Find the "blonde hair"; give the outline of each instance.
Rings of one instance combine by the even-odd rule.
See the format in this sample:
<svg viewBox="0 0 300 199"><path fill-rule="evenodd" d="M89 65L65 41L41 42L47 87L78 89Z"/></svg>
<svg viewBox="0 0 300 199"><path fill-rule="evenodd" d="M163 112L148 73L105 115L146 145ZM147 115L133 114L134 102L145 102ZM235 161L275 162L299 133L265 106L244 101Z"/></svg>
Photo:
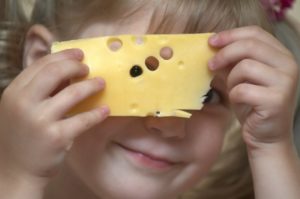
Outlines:
<svg viewBox="0 0 300 199"><path fill-rule="evenodd" d="M102 20L106 22L120 20L133 14L141 7L151 4L155 11L153 15L151 26L147 28L149 33L167 33L171 32L176 22L186 19L186 25L181 29L186 33L217 32L227 29L250 25L257 25L271 32L271 27L263 10L258 0L253 0L249 1L243 0L151 0L100 0L96 1L76 0L37 0L33 11L31 20L23 26L27 28L29 24L43 24L49 28L59 39L69 39L76 36L85 26L94 21ZM224 149L217 163L205 180L188 192L179 198L191 199L202 198L208 199L229 198L231 199L254 198L251 175L247 158L246 150L239 132L239 127L236 123L230 130L226 136ZM16 56L11 58L17 60L14 62L7 61L7 66L12 67L17 67L21 66L21 58L16 49L5 49L9 51L17 52ZM19 24L25 20L20 20L20 15L15 15ZM14 8L24 7L18 2ZM1 82L1 87L7 86L7 82ZM159 14L163 16L156 17ZM21 51L21 47L17 50Z"/></svg>

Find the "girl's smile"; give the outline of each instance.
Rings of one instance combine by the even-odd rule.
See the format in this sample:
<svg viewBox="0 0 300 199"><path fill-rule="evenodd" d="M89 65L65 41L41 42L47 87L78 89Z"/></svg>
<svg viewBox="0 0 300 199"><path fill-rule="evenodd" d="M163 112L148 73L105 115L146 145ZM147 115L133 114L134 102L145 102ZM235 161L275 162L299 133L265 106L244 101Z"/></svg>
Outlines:
<svg viewBox="0 0 300 199"><path fill-rule="evenodd" d="M180 162L170 157L172 156L166 153L162 154L157 154L156 150L154 149L151 150L139 149L132 147L125 146L121 144L116 144L116 145L120 152L126 157L128 161L135 166L148 169L152 171L165 171L171 169L176 166L178 166L183 163L181 162Z"/></svg>
<svg viewBox="0 0 300 199"><path fill-rule="evenodd" d="M148 117L144 118L136 117L111 117L106 120L95 128L79 137L74 143L68 159L69 166L73 168L74 172L83 181L95 192L100 194L100 187L105 187L114 186L119 187L119 183L125 184L124 188L128 194L126 198L132 198L131 191L137 187L141 190L147 191L149 198L159 198L154 194L164 187L168 186L167 195L174 193L187 187L201 176L205 175L221 151L222 143L224 135L223 131L228 127L232 113L228 110L222 109L218 111L213 107L219 107L221 104L212 104L199 111L195 111L190 119L174 118L166 118ZM218 125L213 125L216 121L218 121Z"/></svg>

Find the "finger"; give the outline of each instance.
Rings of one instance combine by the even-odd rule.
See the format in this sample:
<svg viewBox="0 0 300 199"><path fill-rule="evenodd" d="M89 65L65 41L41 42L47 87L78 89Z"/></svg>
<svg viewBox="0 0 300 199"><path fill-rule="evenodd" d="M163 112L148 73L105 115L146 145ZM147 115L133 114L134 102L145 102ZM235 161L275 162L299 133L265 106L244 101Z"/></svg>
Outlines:
<svg viewBox="0 0 300 199"><path fill-rule="evenodd" d="M276 101L281 101L283 100L278 100L281 95L282 97L282 93L279 92L269 88L261 86L248 83L241 83L232 88L229 92L229 98L232 104L243 104L248 105L254 108L255 109L261 109L261 107L265 105L266 106L271 105L273 108L277 106L271 103Z"/></svg>
<svg viewBox="0 0 300 199"><path fill-rule="evenodd" d="M61 121L57 124L57 128L59 128L66 140L70 140L71 141L82 133L83 133L105 120L108 117L109 113L109 109L107 106L103 106L103 107L79 114Z"/></svg>
<svg viewBox="0 0 300 199"><path fill-rule="evenodd" d="M247 39L245 40L241 40L233 43L221 49L209 62L209 66L212 70L216 70L224 68L230 66L234 65L244 59L253 59L278 69L285 72L290 71L290 67L294 65L292 57L289 56L275 49L270 46L265 44L258 40L254 39Z"/></svg>
<svg viewBox="0 0 300 199"><path fill-rule="evenodd" d="M247 26L249 27L245 27L228 30L223 31L212 36L209 40L209 42L212 46L217 47L223 47L234 42L239 41L237 40L252 39L250 38L256 39L271 46L272 47L284 53L289 55L290 53L286 48L286 47L281 44L274 36L260 27L256 26Z"/></svg>
<svg viewBox="0 0 300 199"><path fill-rule="evenodd" d="M38 60L31 65L24 69L20 75L16 77L13 83L17 87L18 87L23 90L23 86L26 86L40 70L42 70L44 66L52 64L52 63L70 59L73 60L82 61L82 60L84 56L83 52L79 49L69 49L63 51L47 55Z"/></svg>
<svg viewBox="0 0 300 199"><path fill-rule="evenodd" d="M64 82L71 79L86 76L89 70L87 66L77 61L71 60L63 60L61 61L53 62L45 67L37 73L35 77L31 80L25 88L28 94L32 100L37 101L47 98Z"/></svg>
<svg viewBox="0 0 300 199"><path fill-rule="evenodd" d="M282 86L286 80L285 75L278 71L266 65L256 61L257 60L245 59L240 62L233 68L228 76L227 81L227 88L230 90L237 85L241 83L245 83L245 82L249 83L266 87L269 87L278 85Z"/></svg>
<svg viewBox="0 0 300 199"><path fill-rule="evenodd" d="M80 102L89 97L104 89L105 84L104 80L100 78L94 78L96 79L92 79L79 82L71 85L67 87L50 99L48 101L45 105L46 106L48 110L49 116L50 117L55 120L55 119L64 117L67 112L76 105Z"/></svg>

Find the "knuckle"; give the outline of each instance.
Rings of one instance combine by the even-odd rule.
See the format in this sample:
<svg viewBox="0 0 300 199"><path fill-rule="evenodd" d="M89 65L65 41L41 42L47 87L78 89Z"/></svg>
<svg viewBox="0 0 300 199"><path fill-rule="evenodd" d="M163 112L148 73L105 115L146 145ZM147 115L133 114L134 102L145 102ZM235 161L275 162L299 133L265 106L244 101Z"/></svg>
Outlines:
<svg viewBox="0 0 300 199"><path fill-rule="evenodd" d="M72 98L77 99L81 98L82 94L79 89L78 86L79 88L79 83L75 84L73 84L73 85L67 88L68 96L69 94Z"/></svg>
<svg viewBox="0 0 300 199"><path fill-rule="evenodd" d="M53 55L54 54L48 54L44 56L39 59L35 60L34 64L33 62L32 65L45 66L45 64L50 63L53 58L52 59Z"/></svg>
<svg viewBox="0 0 300 199"><path fill-rule="evenodd" d="M258 37L263 33L261 32L265 32L261 27L256 25L253 25L249 27L249 31L252 36L254 37Z"/></svg>
<svg viewBox="0 0 300 199"><path fill-rule="evenodd" d="M228 39L232 39L234 36L234 31L232 30L226 30L228 31L224 31L218 34L220 40L222 41L226 41Z"/></svg>
<svg viewBox="0 0 300 199"><path fill-rule="evenodd" d="M245 84L240 84L238 85L232 89L232 90L229 95L229 97L232 101L236 101L238 100L247 98L250 94L250 92L247 85Z"/></svg>
<svg viewBox="0 0 300 199"><path fill-rule="evenodd" d="M245 49L247 49L248 52L257 52L255 51L259 49L256 48L256 41L253 39L247 39L247 41L246 39L244 43Z"/></svg>
<svg viewBox="0 0 300 199"><path fill-rule="evenodd" d="M40 137L43 137L44 135L44 131L47 135L48 130L47 132L47 129L48 122L44 115L42 118L41 116L37 117L36 118L34 114L30 114L32 115L29 115L27 120L28 120L29 127L30 126L35 130L32 133ZM38 133L35 133L36 132Z"/></svg>
<svg viewBox="0 0 300 199"><path fill-rule="evenodd" d="M82 82L82 84L85 84L81 86L88 88L86 89L93 93L98 91L102 89L103 89L104 85L105 84L98 81L100 80L95 79L91 79L85 82Z"/></svg>
<svg viewBox="0 0 300 199"><path fill-rule="evenodd" d="M53 126L49 126L46 130L46 133L48 142L51 146L55 148L59 148L64 147L64 146L66 142L64 136L63 137L64 133L62 127L59 125L51 125Z"/></svg>
<svg viewBox="0 0 300 199"><path fill-rule="evenodd" d="M241 97L242 98L246 97L247 96L249 92L244 92L249 89L248 88L245 84L242 84L238 85L235 89L236 95Z"/></svg>
<svg viewBox="0 0 300 199"><path fill-rule="evenodd" d="M46 73L51 76L56 77L60 77L62 74L63 69L61 68L64 68L54 64L50 64L46 66L44 70L45 72Z"/></svg>
<svg viewBox="0 0 300 199"><path fill-rule="evenodd" d="M93 111L92 111L88 113L83 117L82 118L81 122L85 129L88 129L93 126L96 122L97 121L98 121L100 117L98 113L99 112Z"/></svg>
<svg viewBox="0 0 300 199"><path fill-rule="evenodd" d="M82 118L81 122L83 127L85 128L83 129L87 129L92 126L92 117L90 116L85 116L87 117L82 117Z"/></svg>
<svg viewBox="0 0 300 199"><path fill-rule="evenodd" d="M227 53L225 50L220 50L222 51L219 51L216 55L214 59L216 63L217 62L218 63L219 62L223 62L225 59L226 61Z"/></svg>
<svg viewBox="0 0 300 199"><path fill-rule="evenodd" d="M252 65L253 66L254 65L252 60L250 59L243 59L241 62L240 60L239 67L241 71L246 73L250 71L249 70L253 69Z"/></svg>
<svg viewBox="0 0 300 199"><path fill-rule="evenodd" d="M14 108L15 106L14 110L17 110L15 111L20 113L20 114L24 112L26 112L30 105L29 104L28 100L25 98L21 99L20 98L17 102L16 104L15 102Z"/></svg>
<svg viewBox="0 0 300 199"><path fill-rule="evenodd" d="M38 125L39 124L41 126L43 126L47 124L49 119L48 118L46 115L47 114L41 114L41 113L37 115L39 116L34 119Z"/></svg>

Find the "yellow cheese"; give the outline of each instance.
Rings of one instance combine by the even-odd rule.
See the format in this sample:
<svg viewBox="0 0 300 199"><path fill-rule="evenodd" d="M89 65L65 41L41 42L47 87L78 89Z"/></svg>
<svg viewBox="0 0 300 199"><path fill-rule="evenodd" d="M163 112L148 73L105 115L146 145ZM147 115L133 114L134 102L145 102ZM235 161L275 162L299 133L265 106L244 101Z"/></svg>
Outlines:
<svg viewBox="0 0 300 199"><path fill-rule="evenodd" d="M152 35L135 36L131 35L112 36L84 39L53 43L52 52L57 52L65 49L76 48L80 48L85 54L83 62L89 66L90 70L90 74L85 78L102 77L106 82L106 89L101 93L93 96L84 101L74 108L70 113L73 114L89 110L104 104L109 106L111 111L111 116L150 116L165 117L172 116L188 118L192 115L187 110L201 110L205 94L209 91L212 75L207 66L208 61L216 52L208 46L208 37L212 34L209 33L205 34Z"/></svg>

